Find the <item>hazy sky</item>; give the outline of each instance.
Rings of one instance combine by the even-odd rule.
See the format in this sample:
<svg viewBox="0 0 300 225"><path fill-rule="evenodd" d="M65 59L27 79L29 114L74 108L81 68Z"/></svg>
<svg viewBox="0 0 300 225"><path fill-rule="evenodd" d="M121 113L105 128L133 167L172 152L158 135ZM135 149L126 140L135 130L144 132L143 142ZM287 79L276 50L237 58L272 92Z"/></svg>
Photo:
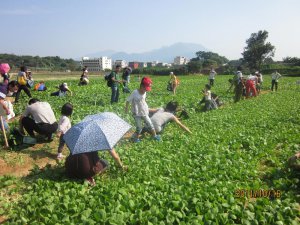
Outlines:
<svg viewBox="0 0 300 225"><path fill-rule="evenodd" d="M22 55L59 56L65 58L75 58L103 50L109 50L124 51L128 53L138 53L155 49L180 42L198 43L213 51L230 59L237 59L241 57L241 53L246 45L245 42L251 33L266 29L269 33L268 41L276 47L275 59L280 61L283 57L290 56L300 57L300 31L299 27L300 17L300 0L294 0L0 0L1 4L0 13L1 29L1 38L0 53L11 53Z"/></svg>

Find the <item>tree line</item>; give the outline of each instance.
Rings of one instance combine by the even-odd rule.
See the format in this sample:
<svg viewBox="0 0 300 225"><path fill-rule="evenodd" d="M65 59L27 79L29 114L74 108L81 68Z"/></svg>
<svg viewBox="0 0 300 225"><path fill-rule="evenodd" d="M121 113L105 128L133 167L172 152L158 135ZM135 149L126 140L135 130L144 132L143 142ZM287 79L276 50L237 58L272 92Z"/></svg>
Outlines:
<svg viewBox="0 0 300 225"><path fill-rule="evenodd" d="M81 69L80 63L72 59L63 59L58 56L49 56L45 57L33 56L24 55L26 56L20 56L12 54L0 54L0 62L4 62L9 64L12 70L17 70L22 66L24 65L37 71L40 70L59 71L63 71L70 70L72 71Z"/></svg>

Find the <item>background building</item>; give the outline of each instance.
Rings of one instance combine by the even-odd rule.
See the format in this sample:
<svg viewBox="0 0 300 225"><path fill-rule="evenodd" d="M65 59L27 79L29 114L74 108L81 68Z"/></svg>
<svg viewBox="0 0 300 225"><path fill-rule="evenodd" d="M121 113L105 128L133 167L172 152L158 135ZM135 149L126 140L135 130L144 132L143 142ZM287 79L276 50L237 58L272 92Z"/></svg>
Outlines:
<svg viewBox="0 0 300 225"><path fill-rule="evenodd" d="M117 60L114 62L114 66L120 65L122 69L123 68L127 67L127 64L128 66L127 62L124 60Z"/></svg>
<svg viewBox="0 0 300 225"><path fill-rule="evenodd" d="M112 60L110 58L103 56L105 57L95 58L83 57L82 59L82 63L81 63L83 67L86 66L87 66L89 71L98 71L111 70L112 68Z"/></svg>
<svg viewBox="0 0 300 225"><path fill-rule="evenodd" d="M180 56L176 56L174 59L174 65L184 65L188 63L189 61L186 57Z"/></svg>
<svg viewBox="0 0 300 225"><path fill-rule="evenodd" d="M128 65L130 67L133 69L137 69L139 66L139 62L129 62Z"/></svg>

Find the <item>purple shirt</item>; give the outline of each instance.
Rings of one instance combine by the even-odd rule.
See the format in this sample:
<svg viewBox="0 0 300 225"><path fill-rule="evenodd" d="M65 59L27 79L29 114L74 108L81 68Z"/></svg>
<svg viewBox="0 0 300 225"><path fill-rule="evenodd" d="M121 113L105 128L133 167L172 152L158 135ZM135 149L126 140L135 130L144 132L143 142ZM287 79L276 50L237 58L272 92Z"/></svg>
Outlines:
<svg viewBox="0 0 300 225"><path fill-rule="evenodd" d="M8 93L8 85L6 84L0 84L0 99L4 99L5 98L7 93Z"/></svg>

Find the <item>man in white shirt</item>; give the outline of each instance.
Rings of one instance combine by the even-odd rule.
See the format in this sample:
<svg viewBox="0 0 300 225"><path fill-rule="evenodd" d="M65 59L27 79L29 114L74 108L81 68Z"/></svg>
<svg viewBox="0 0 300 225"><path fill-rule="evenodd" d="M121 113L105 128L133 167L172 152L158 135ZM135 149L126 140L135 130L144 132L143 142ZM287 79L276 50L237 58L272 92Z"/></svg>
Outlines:
<svg viewBox="0 0 300 225"><path fill-rule="evenodd" d="M213 86L214 86L214 83L215 77L217 74L213 68L211 68L209 76L210 85Z"/></svg>
<svg viewBox="0 0 300 225"><path fill-rule="evenodd" d="M34 137L34 131L42 135L45 135L48 141L52 141L52 134L55 133L58 127L54 113L49 103L45 102L41 102L37 99L33 98L34 99L30 99L27 107L20 118L19 122L20 124L20 129L21 133L25 133L23 127L31 137Z"/></svg>
<svg viewBox="0 0 300 225"><path fill-rule="evenodd" d="M275 91L277 91L278 87L278 81L281 77L281 74L278 73L277 70L272 74L272 84L271 89L273 92L274 88L275 85Z"/></svg>

